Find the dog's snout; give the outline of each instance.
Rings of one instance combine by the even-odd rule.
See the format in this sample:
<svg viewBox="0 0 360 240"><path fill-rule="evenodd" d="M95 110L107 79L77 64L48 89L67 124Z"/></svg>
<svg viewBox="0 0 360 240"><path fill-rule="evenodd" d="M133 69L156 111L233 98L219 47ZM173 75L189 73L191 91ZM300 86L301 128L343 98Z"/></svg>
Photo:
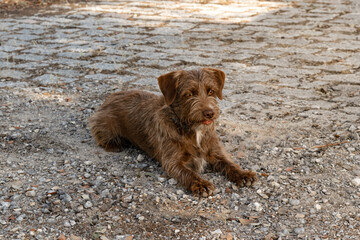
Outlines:
<svg viewBox="0 0 360 240"><path fill-rule="evenodd" d="M209 109L203 111L203 116L209 119L212 119L214 115L215 114L213 110Z"/></svg>

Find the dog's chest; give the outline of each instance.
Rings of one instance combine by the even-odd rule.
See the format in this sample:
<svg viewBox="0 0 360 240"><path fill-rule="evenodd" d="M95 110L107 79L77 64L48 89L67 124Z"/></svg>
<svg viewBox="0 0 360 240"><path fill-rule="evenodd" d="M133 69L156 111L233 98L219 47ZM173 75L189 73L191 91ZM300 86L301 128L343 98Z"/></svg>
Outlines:
<svg viewBox="0 0 360 240"><path fill-rule="evenodd" d="M203 132L201 130L197 130L196 133L196 143L199 148L201 147L201 143L203 136Z"/></svg>
<svg viewBox="0 0 360 240"><path fill-rule="evenodd" d="M195 131L195 141L194 148L196 149L197 155L193 160L194 161L193 166L194 166L194 170L198 172L203 172L204 169L207 163L205 159L206 157L206 144L204 145L203 141L206 141L206 128L202 126L199 126Z"/></svg>
<svg viewBox="0 0 360 240"><path fill-rule="evenodd" d="M203 140L204 136L206 132L206 131L205 127L201 125L202 126L197 127L195 130L195 134L196 146L199 148L203 148L200 146L202 146L201 144Z"/></svg>

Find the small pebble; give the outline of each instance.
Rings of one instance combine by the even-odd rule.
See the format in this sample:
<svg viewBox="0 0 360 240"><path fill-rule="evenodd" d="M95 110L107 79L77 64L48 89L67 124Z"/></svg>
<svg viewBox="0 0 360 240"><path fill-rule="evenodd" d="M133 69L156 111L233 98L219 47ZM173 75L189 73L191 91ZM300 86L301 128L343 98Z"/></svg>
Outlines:
<svg viewBox="0 0 360 240"><path fill-rule="evenodd" d="M347 149L350 153L355 152L355 148L351 147L347 148Z"/></svg>
<svg viewBox="0 0 360 240"><path fill-rule="evenodd" d="M351 125L349 128L350 133L351 132L355 132L356 128L354 125Z"/></svg>
<svg viewBox="0 0 360 240"><path fill-rule="evenodd" d="M137 158L137 162L138 161L140 162L144 160L144 155L140 154L139 154Z"/></svg>
<svg viewBox="0 0 360 240"><path fill-rule="evenodd" d="M159 182L165 182L166 180L166 178L160 177L157 178Z"/></svg>
<svg viewBox="0 0 360 240"><path fill-rule="evenodd" d="M255 208L255 211L260 212L264 209L263 208L261 204L257 202L253 202L255 203L253 204Z"/></svg>
<svg viewBox="0 0 360 240"><path fill-rule="evenodd" d="M131 202L133 198L132 195L127 195L122 197L122 201L126 203L130 203Z"/></svg>
<svg viewBox="0 0 360 240"><path fill-rule="evenodd" d="M83 199L88 200L90 199L90 196L87 194L83 194L82 197Z"/></svg>
<svg viewBox="0 0 360 240"><path fill-rule="evenodd" d="M168 180L169 184L174 185L176 185L177 184L177 180L176 180L173 178L172 178Z"/></svg>
<svg viewBox="0 0 360 240"><path fill-rule="evenodd" d="M104 198L110 194L110 193L109 189L106 189L101 192L101 196Z"/></svg>
<svg viewBox="0 0 360 240"><path fill-rule="evenodd" d="M218 235L222 234L222 231L219 229L216 230L211 232L209 232L213 235Z"/></svg>
<svg viewBox="0 0 360 240"><path fill-rule="evenodd" d="M290 202L291 205L296 206L300 204L300 201L297 199L291 199Z"/></svg>
<svg viewBox="0 0 360 240"><path fill-rule="evenodd" d="M36 196L36 192L32 190L31 191L27 191L25 195L31 197L35 197Z"/></svg>
<svg viewBox="0 0 360 240"><path fill-rule="evenodd" d="M295 234L301 234L305 232L305 229L302 227L298 228L295 228L294 231Z"/></svg>
<svg viewBox="0 0 360 240"><path fill-rule="evenodd" d="M90 208L94 205L89 201L87 201L84 206L86 208Z"/></svg>
<svg viewBox="0 0 360 240"><path fill-rule="evenodd" d="M280 186L280 184L276 182L271 182L270 185L271 186L275 188L279 188Z"/></svg>
<svg viewBox="0 0 360 240"><path fill-rule="evenodd" d="M176 193L178 195L183 195L185 193L181 190L177 190Z"/></svg>
<svg viewBox="0 0 360 240"><path fill-rule="evenodd" d="M356 177L358 178L351 179L353 180L351 181L354 186L360 186L360 178Z"/></svg>
<svg viewBox="0 0 360 240"><path fill-rule="evenodd" d="M288 229L284 229L281 231L281 235L289 235L289 230Z"/></svg>

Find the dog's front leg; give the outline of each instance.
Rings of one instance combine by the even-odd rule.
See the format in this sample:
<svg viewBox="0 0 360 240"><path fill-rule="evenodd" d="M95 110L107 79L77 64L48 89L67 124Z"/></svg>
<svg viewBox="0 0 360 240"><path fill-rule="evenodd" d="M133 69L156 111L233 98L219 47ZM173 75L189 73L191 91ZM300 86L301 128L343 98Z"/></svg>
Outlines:
<svg viewBox="0 0 360 240"><path fill-rule="evenodd" d="M164 168L168 175L172 177L177 180L180 184L184 186L194 194L205 197L210 196L215 189L215 186L210 182L203 179L193 170L186 165L190 156L185 156L179 161L169 161L163 165Z"/></svg>
<svg viewBox="0 0 360 240"><path fill-rule="evenodd" d="M244 170L238 165L230 158L221 144L219 142L218 146L214 147L209 151L207 160L215 170L221 172L231 181L236 183L240 187L245 187L243 186L249 187L253 185L257 180L256 173L248 170Z"/></svg>

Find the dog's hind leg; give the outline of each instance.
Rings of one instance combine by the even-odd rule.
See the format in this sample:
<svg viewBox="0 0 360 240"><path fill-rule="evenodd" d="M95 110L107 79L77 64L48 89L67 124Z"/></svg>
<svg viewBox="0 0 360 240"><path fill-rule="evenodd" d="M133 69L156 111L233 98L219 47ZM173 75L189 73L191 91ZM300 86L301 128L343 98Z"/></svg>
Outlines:
<svg viewBox="0 0 360 240"><path fill-rule="evenodd" d="M121 136L120 128L116 119L106 115L100 113L96 113L93 117L91 117L89 122L91 131L98 145L104 148L109 152L118 152L123 149L123 145L126 140Z"/></svg>

